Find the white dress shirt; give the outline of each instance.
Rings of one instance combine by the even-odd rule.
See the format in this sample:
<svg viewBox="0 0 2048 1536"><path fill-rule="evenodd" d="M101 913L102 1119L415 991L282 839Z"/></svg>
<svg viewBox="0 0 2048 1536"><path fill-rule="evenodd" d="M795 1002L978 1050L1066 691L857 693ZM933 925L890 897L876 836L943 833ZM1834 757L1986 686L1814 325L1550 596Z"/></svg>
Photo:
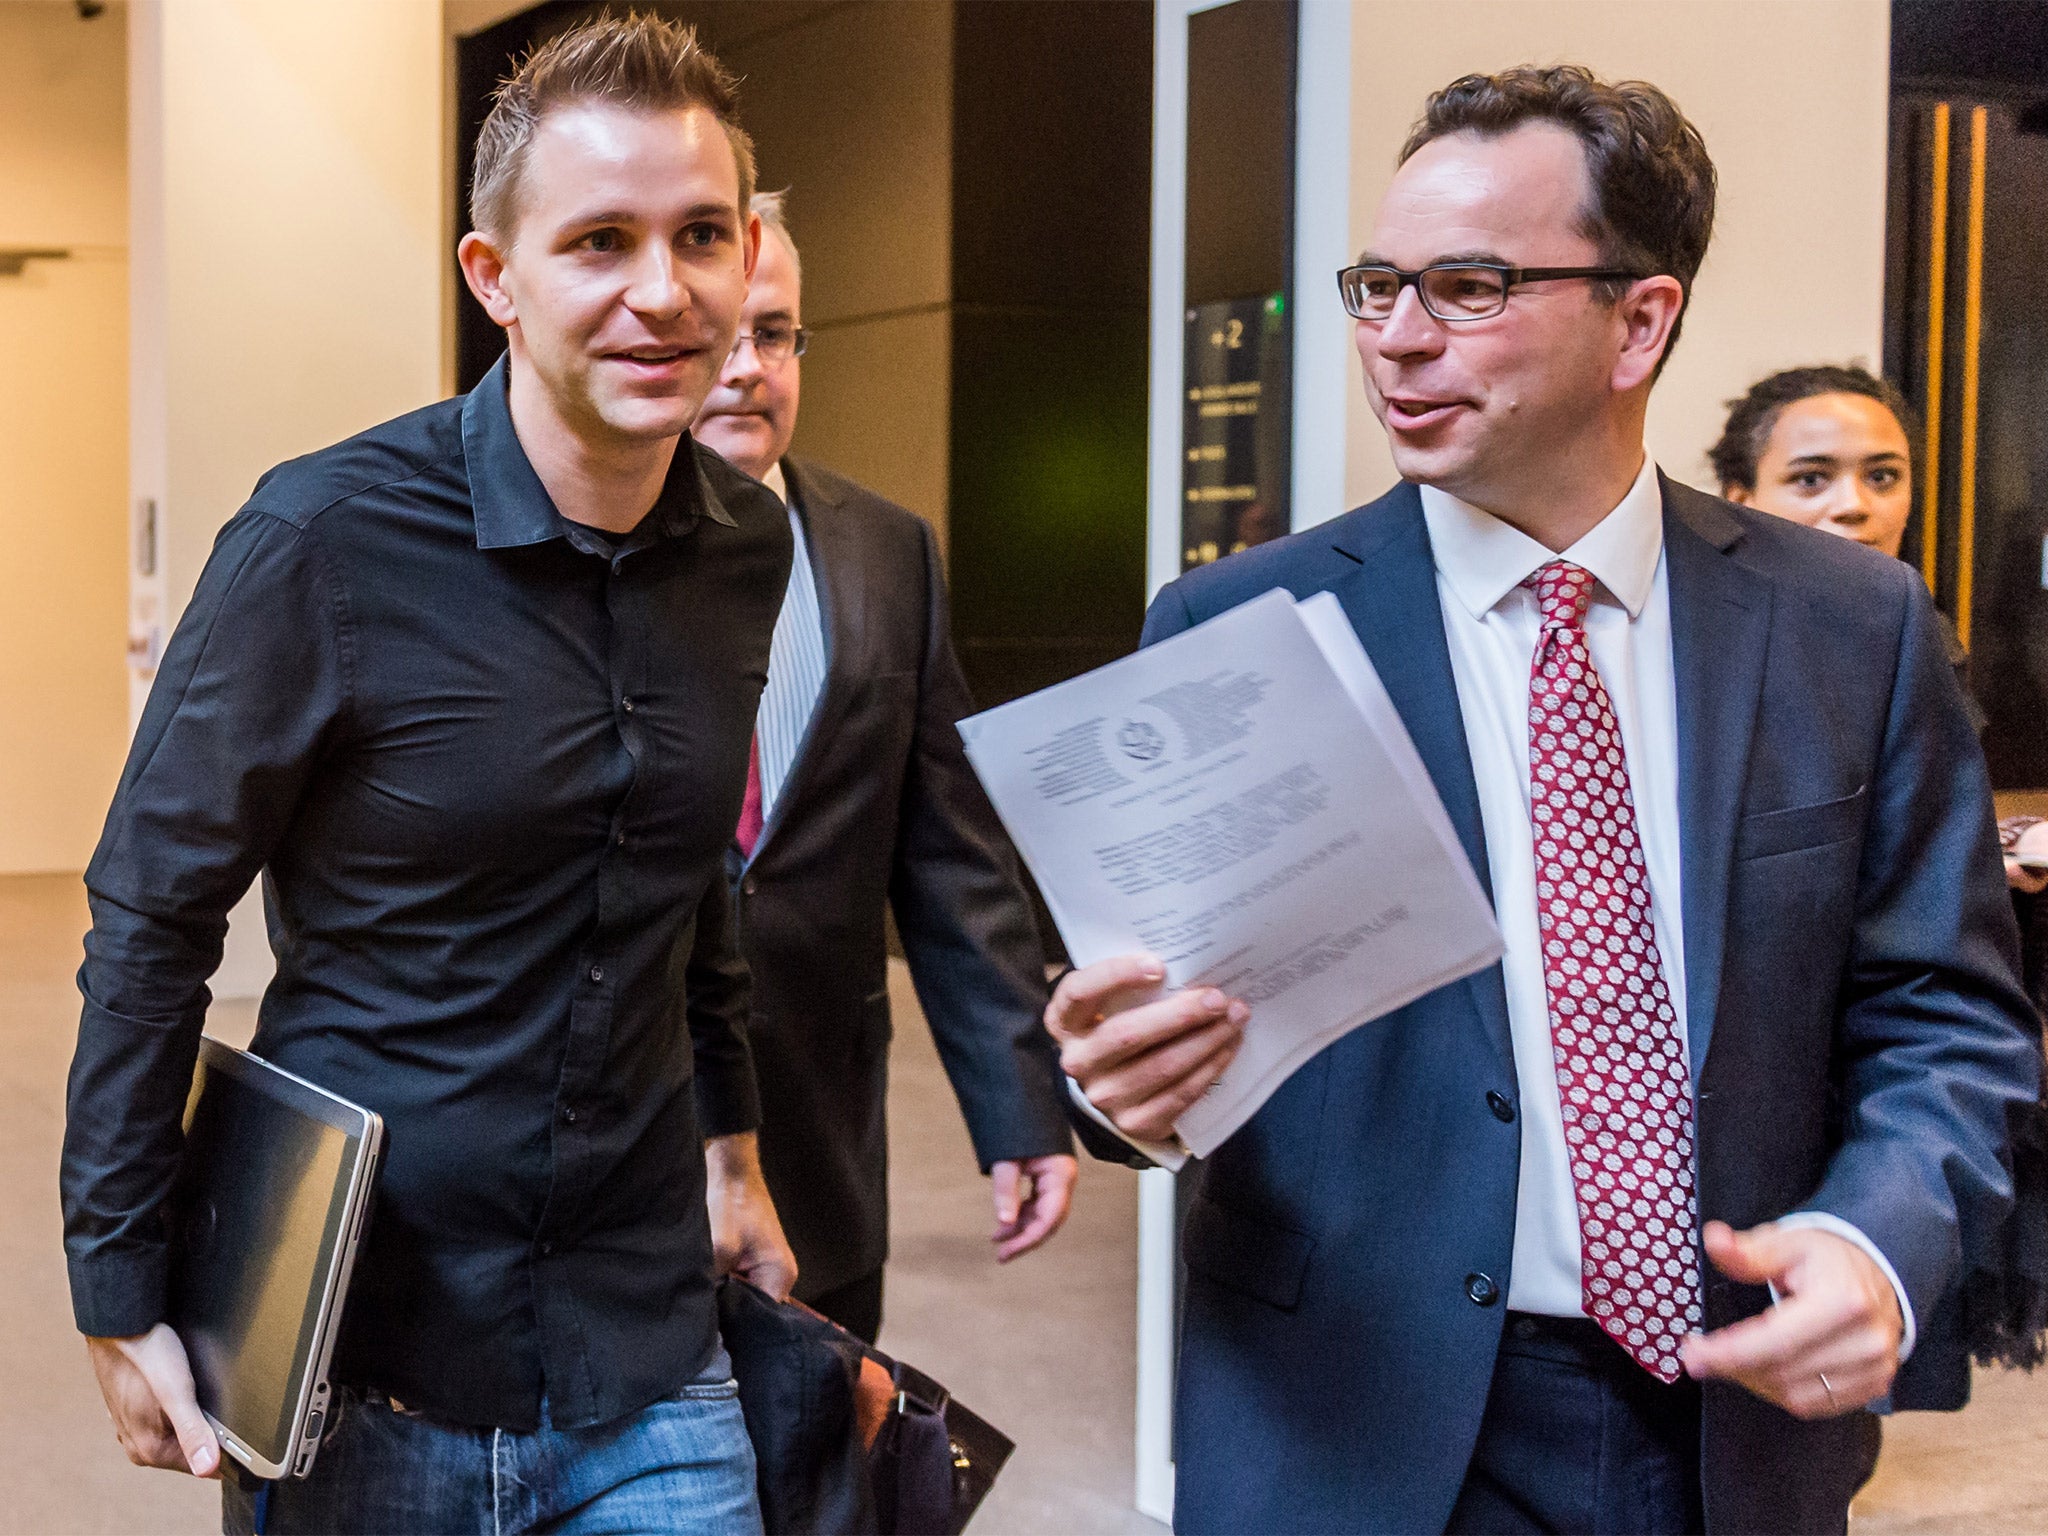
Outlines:
<svg viewBox="0 0 2048 1536"><path fill-rule="evenodd" d="M756 735L763 821L767 821L798 756L824 686L828 668L820 602L803 522L792 498L780 462L772 465L762 482L786 503L794 544L791 576L772 636L767 679L757 717Z"/></svg>
<svg viewBox="0 0 2048 1536"><path fill-rule="evenodd" d="M1530 673L1541 622L1537 597L1520 583L1556 558L1588 570L1597 580L1585 621L1589 648L1621 730L1639 837L1646 862L1656 943L1683 1048L1687 1029L1680 870L1677 709L1660 485L1648 458L1621 503L1560 556L1510 525L1431 486L1420 487L1450 658L1480 804L1495 910L1505 943L1502 968L1519 1091L1522 1138L1517 1214L1507 1306L1512 1310L1575 1317L1583 1311L1579 1221L1561 1114L1538 922L1529 786L1528 717ZM1828 1214L1796 1213L1780 1224L1820 1226L1852 1241L1877 1261L1898 1294L1906 1329L1901 1356L1914 1342L1913 1312L1892 1266L1859 1229Z"/></svg>

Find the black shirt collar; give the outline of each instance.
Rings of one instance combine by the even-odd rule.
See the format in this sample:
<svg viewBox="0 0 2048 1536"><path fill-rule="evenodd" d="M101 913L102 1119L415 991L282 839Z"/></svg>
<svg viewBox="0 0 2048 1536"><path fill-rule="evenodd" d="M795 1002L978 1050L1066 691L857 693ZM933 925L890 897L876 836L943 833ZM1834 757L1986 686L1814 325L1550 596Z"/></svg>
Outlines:
<svg viewBox="0 0 2048 1536"><path fill-rule="evenodd" d="M576 527L558 512L517 437L508 406L508 356L502 356L464 400L462 416L463 452L479 549L518 547L571 536ZM679 442L666 481L653 509L627 542L634 547L649 541L645 535L679 536L690 531L701 514L729 527L737 526L702 473L694 440L687 435Z"/></svg>

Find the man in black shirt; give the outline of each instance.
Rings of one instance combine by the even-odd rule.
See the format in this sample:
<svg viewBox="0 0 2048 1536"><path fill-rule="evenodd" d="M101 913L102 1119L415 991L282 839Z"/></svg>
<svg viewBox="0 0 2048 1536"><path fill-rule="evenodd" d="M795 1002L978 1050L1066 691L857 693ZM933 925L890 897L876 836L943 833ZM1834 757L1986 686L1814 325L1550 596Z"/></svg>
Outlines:
<svg viewBox="0 0 2048 1536"><path fill-rule="evenodd" d="M261 1007L257 1053L386 1117L388 1157L336 1360L340 1402L309 1480L227 1490L231 1529L547 1529L572 1519L643 1531L758 1531L753 1465L717 1332L713 1272L733 1269L786 1293L795 1269L759 1175L743 969L723 926L721 859L744 794L751 731L792 548L776 498L693 443L686 431L732 345L760 231L747 212L753 168L727 77L687 31L639 19L580 28L538 51L503 88L481 135L463 267L473 293L508 333L508 355L474 390L272 471L224 529L166 656L87 880L93 910L62 1172L73 1303L123 1444L137 1462L215 1473L220 1458L165 1311L164 1197L180 1151L179 1121L229 908L263 870L278 968Z"/></svg>

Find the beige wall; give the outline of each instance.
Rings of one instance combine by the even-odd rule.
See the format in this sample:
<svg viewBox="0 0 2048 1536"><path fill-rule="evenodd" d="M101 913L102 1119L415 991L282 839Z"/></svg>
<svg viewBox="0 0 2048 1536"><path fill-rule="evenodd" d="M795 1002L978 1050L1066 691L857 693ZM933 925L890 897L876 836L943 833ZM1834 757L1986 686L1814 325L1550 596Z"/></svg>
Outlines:
<svg viewBox="0 0 2048 1536"><path fill-rule="evenodd" d="M238 509L263 470L436 399L442 391L445 222L443 175L444 28L437 0L133 0L131 127L133 310L131 466L134 494L161 505L161 575L132 577L130 627L140 638L176 621L221 524ZM259 990L270 966L255 901L237 909L216 994L233 997ZM132 677L138 699L149 676Z"/></svg>
<svg viewBox="0 0 2048 1536"><path fill-rule="evenodd" d="M127 740L123 647L127 483L125 470L127 318L124 23L118 7L88 23L67 0L0 4L0 246L69 248L71 260L30 264L20 277L0 277L0 574L0 874L81 869L96 839Z"/></svg>
<svg viewBox="0 0 2048 1536"><path fill-rule="evenodd" d="M1793 365L1860 358L1875 367L1881 357L1889 12L1882 0L1358 0L1353 11L1352 225L1354 250L1364 245L1398 148L1428 92L1460 74L1526 62L1582 62L1607 75L1645 78L1669 91L1700 129L1720 171L1720 220L1678 347L1653 399L1648 428L1650 451L1673 477L1708 486L1704 453L1724 418L1723 403L1764 373ZM1379 494L1394 478L1382 433L1369 414L1354 365L1348 379L1346 487L1350 505Z"/></svg>
<svg viewBox="0 0 2048 1536"><path fill-rule="evenodd" d="M860 481L946 527L950 389L952 9L944 0L861 0L853 5L758 6L762 19L783 24L741 29L721 47L723 60L742 77L741 115L760 147L760 181L765 188L791 187L790 220L804 255L804 322L815 333L804 363L804 397L795 447Z"/></svg>
<svg viewBox="0 0 2048 1536"><path fill-rule="evenodd" d="M150 71L155 121L138 122L131 141L138 192L136 263L151 262L151 302L136 304L137 349L160 361L137 385L136 410L160 421L161 445L138 440L137 487L162 489L169 606L175 614L189 593L219 525L237 509L262 470L435 399L440 391L443 227L442 20L434 0L137 0L135 65Z"/></svg>

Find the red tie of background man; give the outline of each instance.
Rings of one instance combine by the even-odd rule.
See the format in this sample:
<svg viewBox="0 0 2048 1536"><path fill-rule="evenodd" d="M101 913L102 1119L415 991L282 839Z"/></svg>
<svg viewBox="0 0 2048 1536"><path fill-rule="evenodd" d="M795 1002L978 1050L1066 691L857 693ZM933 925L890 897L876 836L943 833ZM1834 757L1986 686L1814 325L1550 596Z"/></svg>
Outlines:
<svg viewBox="0 0 2048 1536"><path fill-rule="evenodd" d="M1543 620L1532 665L1529 709L1531 809L1539 919L1556 1071L1580 1223L1583 1309L1644 1368L1668 1383L1681 1375L1678 1346L1701 1322L1695 1248L1692 1112L1686 1057L1656 946L1646 866L1636 825L1621 732L1588 647L1584 619L1595 580L1589 572L1561 561L1546 565L1524 582L1538 597Z"/></svg>
<svg viewBox="0 0 2048 1536"><path fill-rule="evenodd" d="M758 738L751 745L745 796L735 836L744 858L751 859L764 827L762 784L759 767Z"/></svg>

